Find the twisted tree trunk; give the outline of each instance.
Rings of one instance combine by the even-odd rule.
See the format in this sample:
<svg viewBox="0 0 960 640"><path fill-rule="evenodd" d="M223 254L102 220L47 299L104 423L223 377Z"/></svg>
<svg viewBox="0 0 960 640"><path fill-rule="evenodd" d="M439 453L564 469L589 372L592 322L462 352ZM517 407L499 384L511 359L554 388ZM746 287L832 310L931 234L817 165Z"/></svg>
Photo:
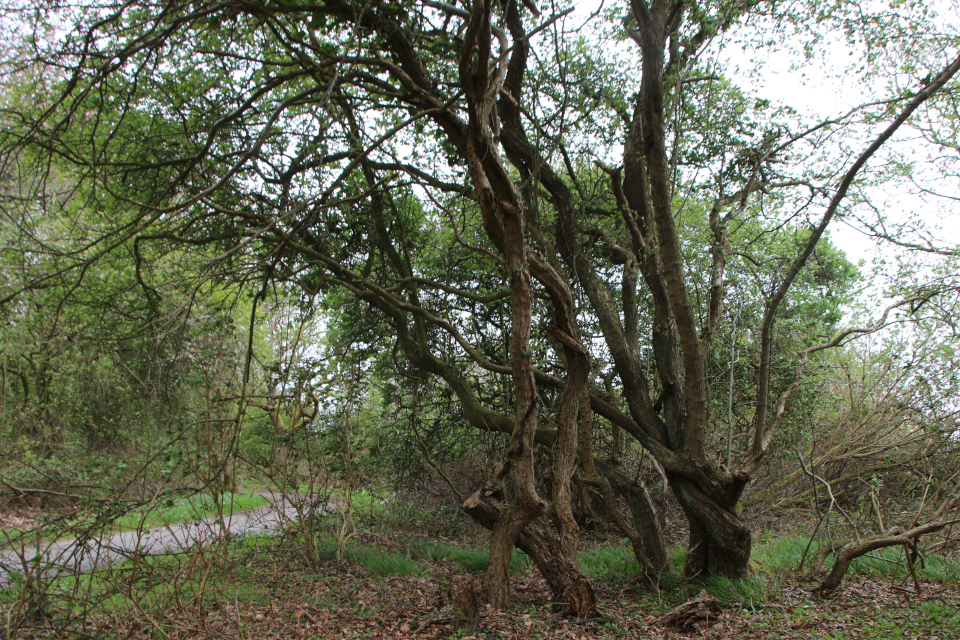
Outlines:
<svg viewBox="0 0 960 640"><path fill-rule="evenodd" d="M746 577L749 572L749 563L752 541L751 531L742 521L736 511L736 505L747 479L741 478L725 488L708 493L700 486L689 479L668 474L671 487L679 501L689 521L689 542L684 573L689 577L712 575L721 575L732 579Z"/></svg>
<svg viewBox="0 0 960 640"><path fill-rule="evenodd" d="M568 613L578 618L592 617L596 612L596 603L594 593L589 581L580 570L575 561L570 561L563 550L563 543L559 537L551 534L538 522L531 522L526 525L516 537L515 546L529 555L551 590L552 601L566 604ZM491 493L489 488L479 490L468 498L462 507L475 522L491 530L504 520L503 510L494 498L484 493ZM508 548L505 558L508 564L510 555Z"/></svg>

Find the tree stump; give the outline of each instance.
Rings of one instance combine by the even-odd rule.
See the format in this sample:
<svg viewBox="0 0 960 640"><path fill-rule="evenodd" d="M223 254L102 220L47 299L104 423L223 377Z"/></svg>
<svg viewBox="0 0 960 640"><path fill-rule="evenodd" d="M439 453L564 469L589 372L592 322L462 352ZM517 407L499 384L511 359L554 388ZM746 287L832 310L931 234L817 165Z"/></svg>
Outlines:
<svg viewBox="0 0 960 640"><path fill-rule="evenodd" d="M453 576L450 585L450 595L451 603L454 609L455 625L459 628L474 628L477 624L484 601L484 587L477 578L465 576Z"/></svg>
<svg viewBox="0 0 960 640"><path fill-rule="evenodd" d="M710 617L717 619L721 610L718 599L710 595L703 589L697 597L680 605L668 613L660 620L660 624L672 628L691 630L698 622L709 622Z"/></svg>
<svg viewBox="0 0 960 640"><path fill-rule="evenodd" d="M592 618L598 615L595 596L594 592L589 582L584 579L574 579L568 591L569 605L568 613L578 619Z"/></svg>

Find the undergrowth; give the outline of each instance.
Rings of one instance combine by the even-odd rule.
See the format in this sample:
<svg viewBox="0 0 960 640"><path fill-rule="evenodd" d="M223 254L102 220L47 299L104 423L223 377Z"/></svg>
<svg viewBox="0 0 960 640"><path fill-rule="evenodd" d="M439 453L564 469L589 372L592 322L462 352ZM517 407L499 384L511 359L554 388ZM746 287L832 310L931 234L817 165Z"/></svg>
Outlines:
<svg viewBox="0 0 960 640"><path fill-rule="evenodd" d="M319 620L319 611L347 611L358 620L396 609L395 601L372 602L362 594L366 584L392 584L398 600L406 588L427 592L451 564L464 573L482 573L490 563L488 551L444 542L392 542L389 548L371 545L368 540L351 542L341 562L335 559L336 546L332 539L319 544L319 565L305 564L296 551L301 541L291 537L252 535L235 538L230 544L190 553L138 558L96 575L67 576L2 591L0 608L9 613L20 599L24 626L60 624L57 637L74 637L65 631L72 625L89 633L88 619L112 621L113 626L132 616L151 628L155 637L168 632L165 620L179 616L185 620L208 605L225 616L223 624L246 629L258 622L243 611L256 610L267 616L275 599L294 592L309 606L303 610ZM718 598L726 611L735 613L768 638L795 637L784 630L818 624L833 601L816 601L797 582L800 559L816 550L802 537L759 538L753 552L754 575L737 581L715 576L701 580L687 580L683 575L684 548L669 549L670 566L655 589L644 580L628 544L585 549L577 558L581 569L603 593L601 606L653 619L703 589ZM854 636L842 630L825 631L819 638L913 638L932 628L960 628L960 613L941 602L908 599L913 618L901 621L899 604L886 609ZM888 549L880 556L855 563L847 580L858 576L883 579L873 588L889 591L888 582L907 576L900 549ZM960 578L960 560L930 554L917 574L924 582L957 582ZM511 571L522 592L541 582L527 555L515 551L511 560ZM854 597L841 620L857 621L860 603ZM530 620L545 619L549 612L529 609L523 624L530 629Z"/></svg>
<svg viewBox="0 0 960 640"><path fill-rule="evenodd" d="M409 545L410 557L423 561L449 560L469 573L481 573L486 571L489 564L489 550L467 549L444 543L431 544L421 541L416 541ZM532 560L524 553L514 549L510 561L510 572L515 575L520 573L532 565Z"/></svg>

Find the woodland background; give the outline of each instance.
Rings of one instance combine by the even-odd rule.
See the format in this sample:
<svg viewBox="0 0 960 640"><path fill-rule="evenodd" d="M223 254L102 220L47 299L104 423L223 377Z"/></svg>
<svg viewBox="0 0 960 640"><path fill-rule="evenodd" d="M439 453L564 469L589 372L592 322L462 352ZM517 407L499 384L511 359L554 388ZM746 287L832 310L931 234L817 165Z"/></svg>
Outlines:
<svg viewBox="0 0 960 640"><path fill-rule="evenodd" d="M956 637L958 493L960 489L957 202L960 198L960 24L953 8L937 2L907 3L644 0L586 5L485 2L300 0L38 3L4 0L0 97L0 535L4 541L1 602L6 637L393 637L397 636L568 637L680 634L749 637ZM59 538L92 543L117 530L139 530L259 508L271 501L292 504L271 535L241 533L165 555L135 557L94 574L52 573L36 545ZM757 87L772 61L845 88L820 114L768 98ZM853 263L830 230L843 226L876 246L874 262Z"/></svg>

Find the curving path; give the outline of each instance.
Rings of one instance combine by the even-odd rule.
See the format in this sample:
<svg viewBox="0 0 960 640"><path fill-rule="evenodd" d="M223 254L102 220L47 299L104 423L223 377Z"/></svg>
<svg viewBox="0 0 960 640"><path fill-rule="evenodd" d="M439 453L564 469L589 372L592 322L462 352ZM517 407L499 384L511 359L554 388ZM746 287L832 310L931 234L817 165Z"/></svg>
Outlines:
<svg viewBox="0 0 960 640"><path fill-rule="evenodd" d="M272 503L243 513L237 512L223 518L223 523L215 516L192 522L170 525L143 530L108 533L86 539L60 539L51 541L21 540L14 549L8 548L0 552L0 589L7 589L21 582L16 576L37 572L36 557L40 557L43 578L50 579L61 574L86 573L101 570L137 555L155 555L172 552L181 552L210 545L230 536L276 532L285 524L295 521L305 507L328 511L335 507L332 503L309 503L310 497L299 494L285 496L275 491L265 491L260 493Z"/></svg>

